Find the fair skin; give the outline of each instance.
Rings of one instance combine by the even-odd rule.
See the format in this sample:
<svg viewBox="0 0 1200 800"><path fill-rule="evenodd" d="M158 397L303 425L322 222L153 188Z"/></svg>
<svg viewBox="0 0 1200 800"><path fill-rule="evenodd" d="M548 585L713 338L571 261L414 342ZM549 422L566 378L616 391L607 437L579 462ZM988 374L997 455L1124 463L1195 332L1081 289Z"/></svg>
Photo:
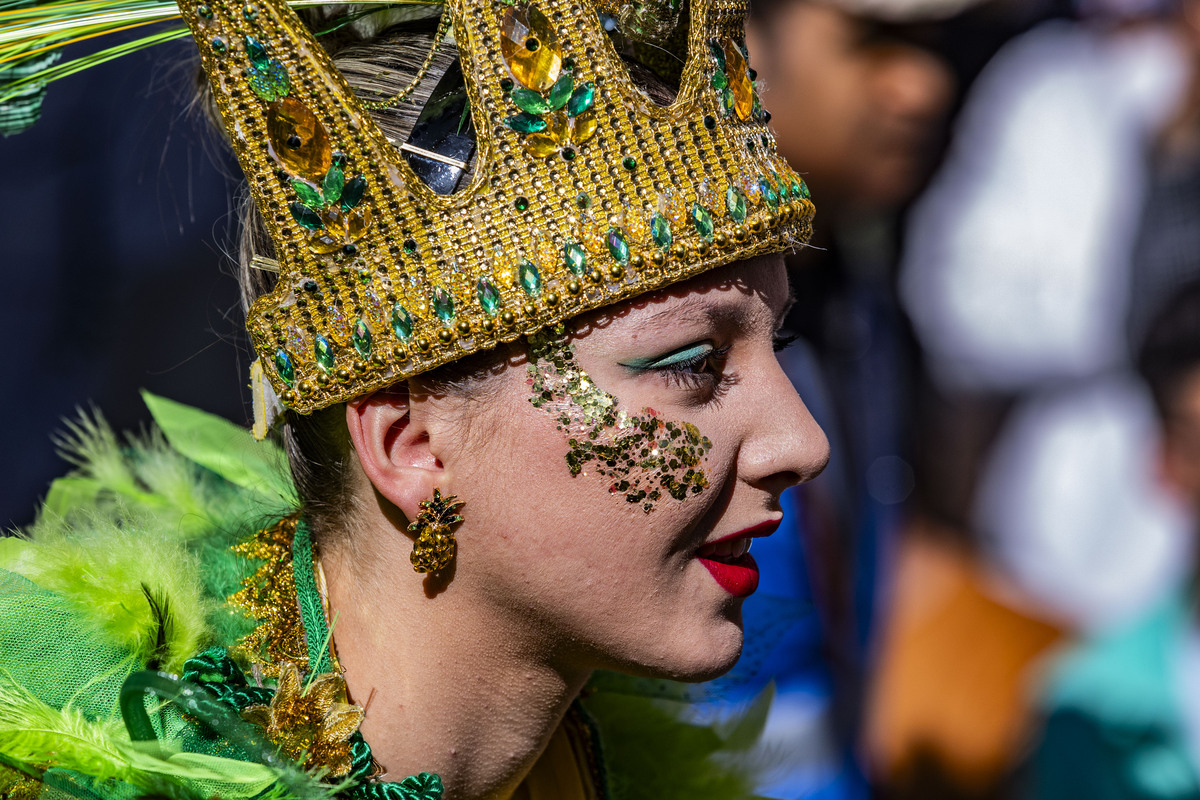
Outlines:
<svg viewBox="0 0 1200 800"><path fill-rule="evenodd" d="M828 460L828 444L776 361L772 341L788 301L783 259L772 256L731 264L654 295L638 298L575 322L571 345L580 366L632 413L651 407L664 417L694 424L713 443L703 462L709 487L683 501L667 497L650 512L609 491L612 480L590 472L572 477L564 460L569 445L551 415L531 404L526 364L511 364L492 378L476 399L433 395L415 378L405 392L382 393L350 403L346 419L360 466L353 543L323 552L337 651L353 698L368 708L362 731L392 780L424 770L441 774L450 800L508 798L528 773L569 705L595 668L686 680L702 680L722 674L736 662L742 644L741 601L722 588L695 555L704 544L780 517L779 497L786 487L815 476ZM408 566L413 537L404 529L436 487L464 501L455 562L441 574L422 577ZM673 370L629 368L628 364L698 346L710 356Z"/></svg>

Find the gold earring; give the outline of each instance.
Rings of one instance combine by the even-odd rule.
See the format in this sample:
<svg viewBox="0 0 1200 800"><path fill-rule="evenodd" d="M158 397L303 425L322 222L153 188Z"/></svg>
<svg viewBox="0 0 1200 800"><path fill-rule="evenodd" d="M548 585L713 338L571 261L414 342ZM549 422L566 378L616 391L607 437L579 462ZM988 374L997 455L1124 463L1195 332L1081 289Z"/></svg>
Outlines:
<svg viewBox="0 0 1200 800"><path fill-rule="evenodd" d="M463 521L463 517L454 511L464 504L454 496L443 497L435 487L432 500L420 502L421 510L416 520L408 525L408 531L418 535L410 557L414 570L418 573L439 572L449 564L455 553L456 543L451 527Z"/></svg>

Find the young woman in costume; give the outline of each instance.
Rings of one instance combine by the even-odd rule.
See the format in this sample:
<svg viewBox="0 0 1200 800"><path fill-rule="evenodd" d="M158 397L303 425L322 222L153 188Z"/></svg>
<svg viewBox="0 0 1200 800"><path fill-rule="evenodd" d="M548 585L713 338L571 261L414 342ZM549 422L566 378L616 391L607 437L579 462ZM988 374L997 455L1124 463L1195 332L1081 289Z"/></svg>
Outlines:
<svg viewBox="0 0 1200 800"><path fill-rule="evenodd" d="M248 179L251 197L242 249L259 439L170 401L147 397L162 432L121 446L101 424L82 422L73 431L79 471L53 485L41 518L23 537L0 541L0 783L7 797L170 797L523 798L748 797L748 772L715 752L740 738L692 724L646 698L671 693L661 679L700 681L728 671L741 652L741 604L758 583L749 543L778 525L780 492L823 468L828 447L773 355L789 296L780 251L807 239L813 208L802 182L776 154L742 40L744 2L596 6L589 0L454 0L421 19L424 6L354 7L304 21L281 0L185 0L178 8L199 47L212 101Z"/></svg>

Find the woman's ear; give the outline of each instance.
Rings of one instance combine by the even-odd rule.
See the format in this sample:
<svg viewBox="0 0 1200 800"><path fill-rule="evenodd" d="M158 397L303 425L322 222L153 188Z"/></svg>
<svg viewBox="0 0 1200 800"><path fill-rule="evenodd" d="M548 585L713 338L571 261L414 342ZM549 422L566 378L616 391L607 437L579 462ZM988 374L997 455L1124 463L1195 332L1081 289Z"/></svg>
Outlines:
<svg viewBox="0 0 1200 800"><path fill-rule="evenodd" d="M349 434L363 471L378 493L397 507L410 520L415 519L420 510L419 503L432 497L434 487L441 486L445 468L430 448L429 432L419 421L420 415L412 415L408 387L403 384L348 402L346 408L346 418Z"/></svg>

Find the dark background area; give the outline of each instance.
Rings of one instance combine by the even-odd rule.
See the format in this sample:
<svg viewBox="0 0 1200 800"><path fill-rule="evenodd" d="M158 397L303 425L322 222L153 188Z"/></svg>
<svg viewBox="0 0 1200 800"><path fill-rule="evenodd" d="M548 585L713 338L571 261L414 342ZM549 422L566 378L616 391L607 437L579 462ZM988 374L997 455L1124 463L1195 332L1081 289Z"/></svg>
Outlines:
<svg viewBox="0 0 1200 800"><path fill-rule="evenodd" d="M49 482L69 468L57 454L52 436L79 408L97 407L117 430L135 430L149 419L138 390L146 389L243 422L249 358L230 260L235 163L188 105L195 72L194 44L184 39L96 67L49 86L41 121L27 132L0 140L0 235L5 289L0 294L0 340L5 362L0 399L0 523L5 529L28 523Z"/></svg>

